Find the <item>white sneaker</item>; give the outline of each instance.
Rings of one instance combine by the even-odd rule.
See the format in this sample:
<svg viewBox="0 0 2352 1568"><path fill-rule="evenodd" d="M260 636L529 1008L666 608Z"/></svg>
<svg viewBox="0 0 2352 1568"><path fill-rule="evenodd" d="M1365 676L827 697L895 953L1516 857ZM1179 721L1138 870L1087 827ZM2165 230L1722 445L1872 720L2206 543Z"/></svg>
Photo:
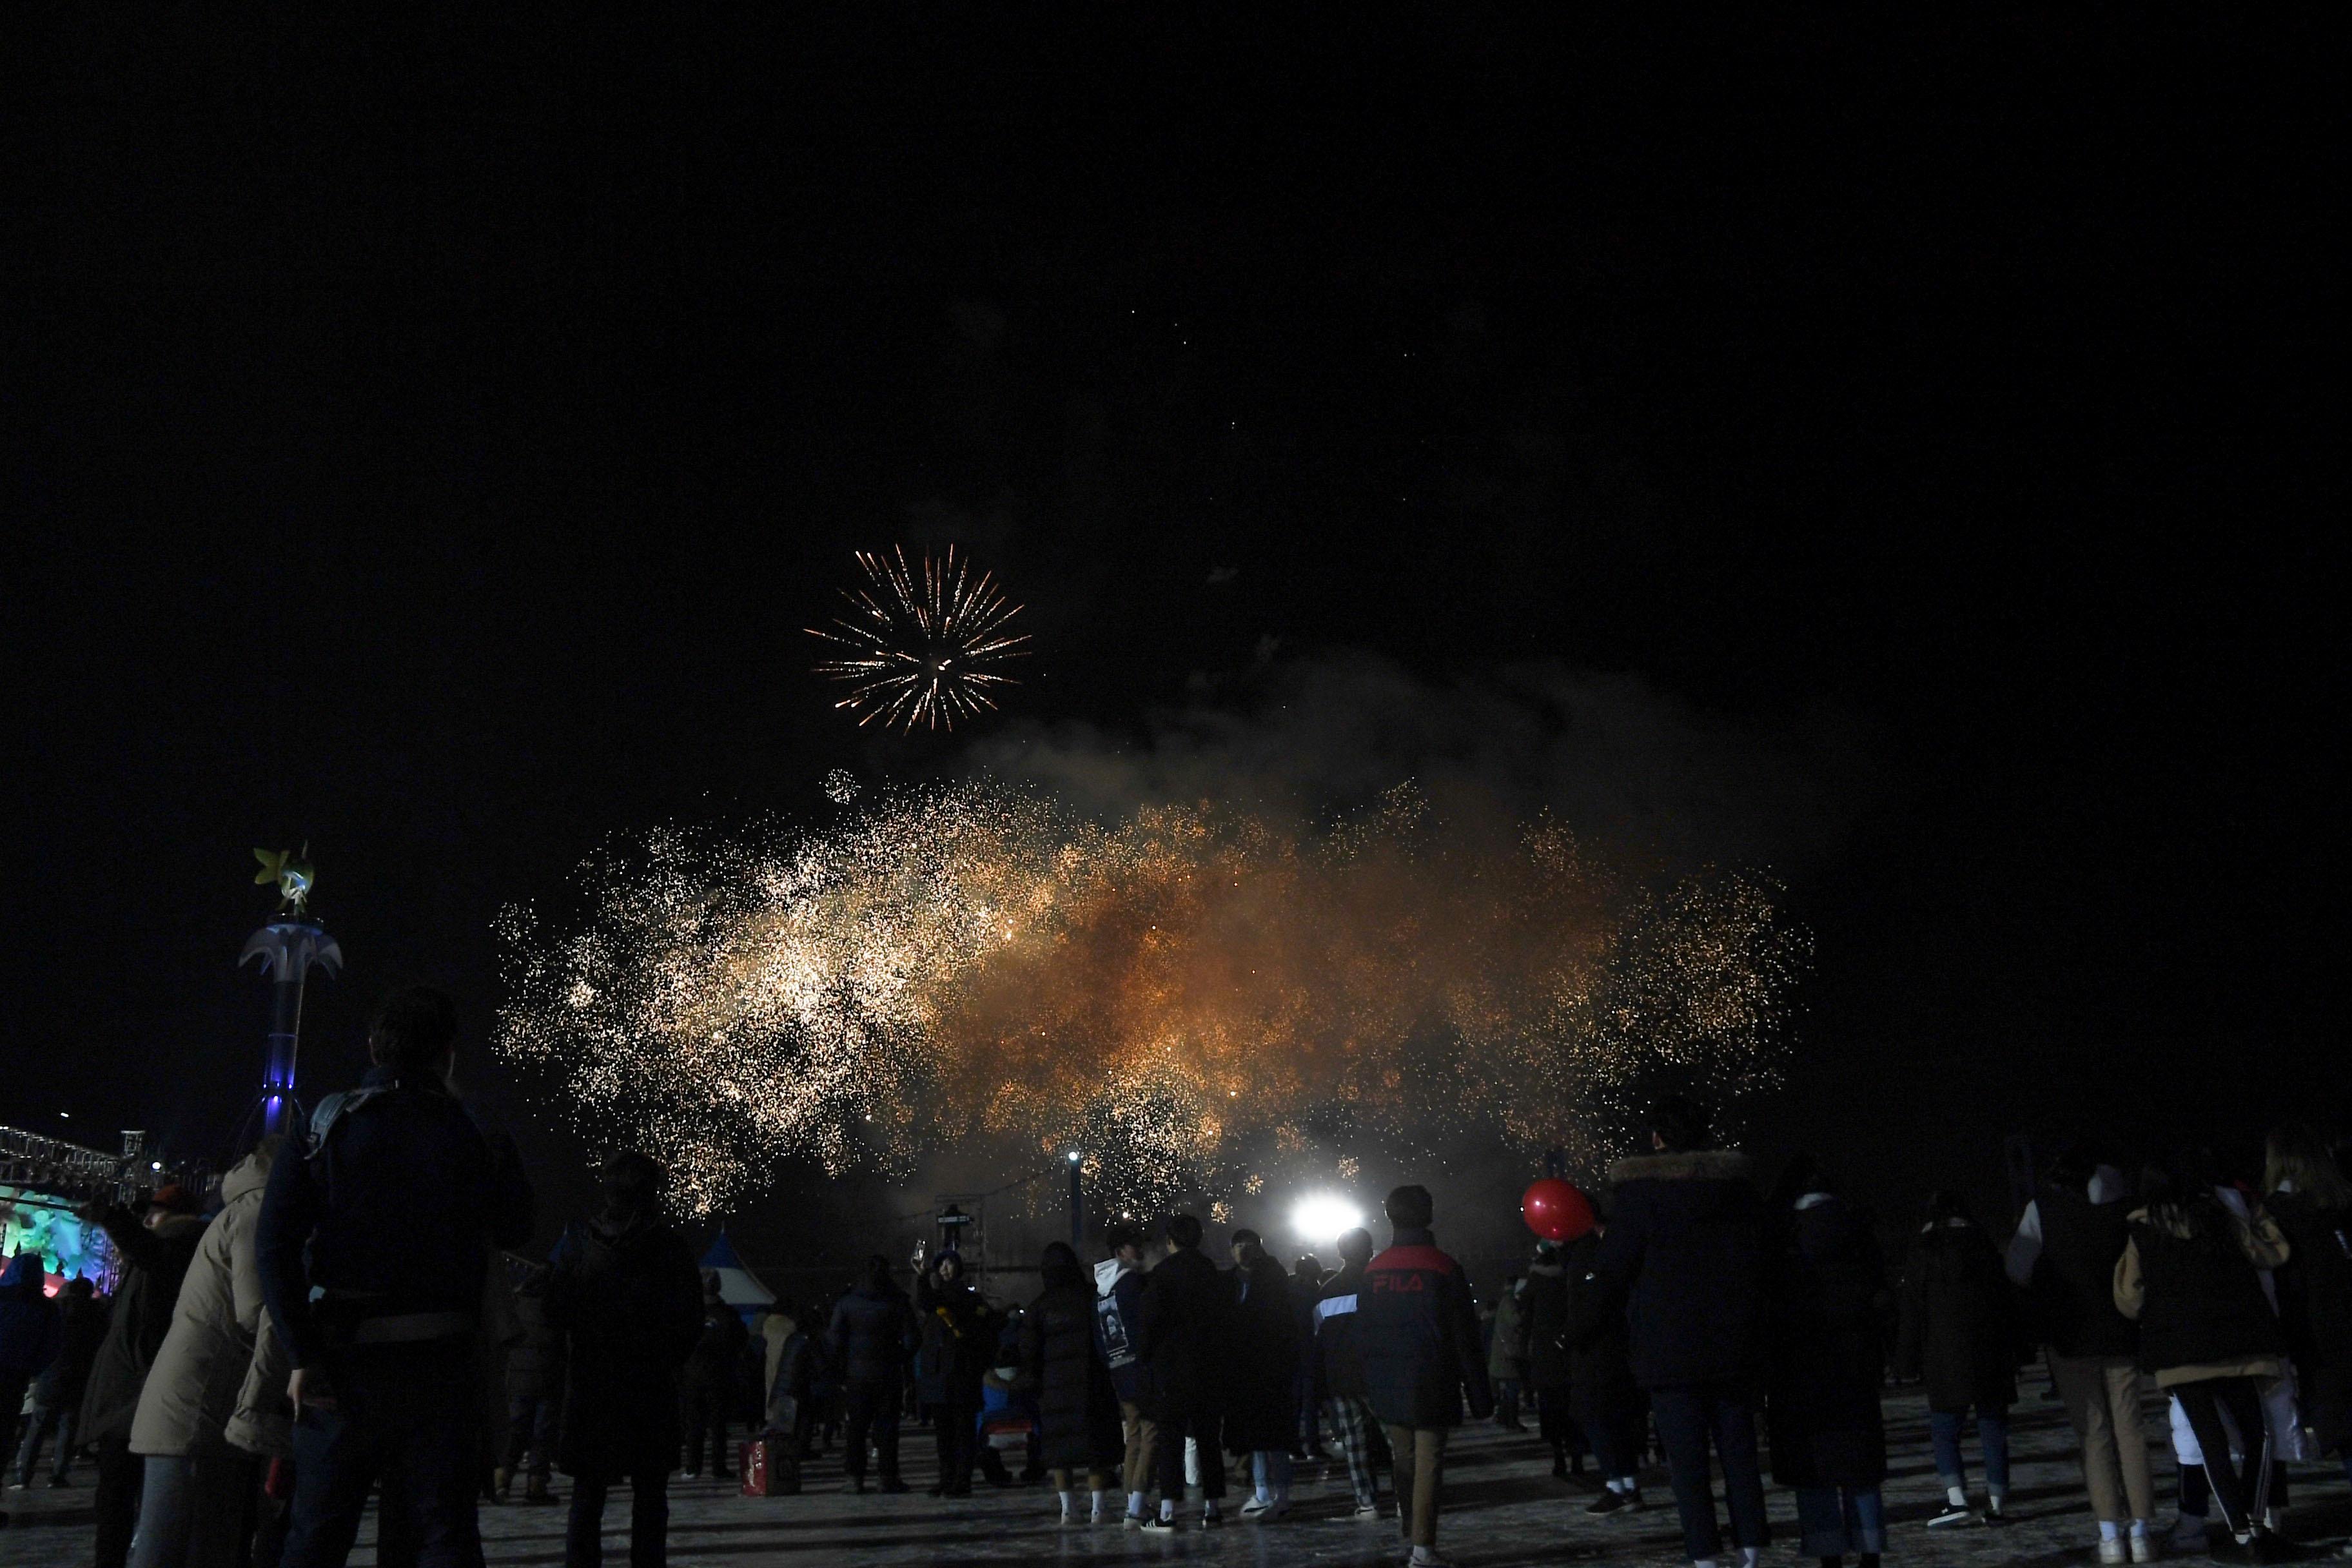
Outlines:
<svg viewBox="0 0 2352 1568"><path fill-rule="evenodd" d="M2114 1538L2101 1538L2097 1545L2097 1561L2103 1564L2118 1564L2128 1563L2127 1550L2124 1539L2118 1536Z"/></svg>
<svg viewBox="0 0 2352 1568"><path fill-rule="evenodd" d="M1359 1521L1376 1520L1381 1517L1381 1511L1377 1502L1357 1504L1353 1510L1353 1517Z"/></svg>
<svg viewBox="0 0 2352 1568"><path fill-rule="evenodd" d="M2156 1540L2146 1532L2128 1535L2129 1561L2134 1563L2151 1563L2158 1560L2159 1550Z"/></svg>
<svg viewBox="0 0 2352 1568"><path fill-rule="evenodd" d="M1271 1500L1253 1496L1250 1500L1244 1502L1239 1511L1243 1518L1255 1518L1271 1511L1276 1506Z"/></svg>

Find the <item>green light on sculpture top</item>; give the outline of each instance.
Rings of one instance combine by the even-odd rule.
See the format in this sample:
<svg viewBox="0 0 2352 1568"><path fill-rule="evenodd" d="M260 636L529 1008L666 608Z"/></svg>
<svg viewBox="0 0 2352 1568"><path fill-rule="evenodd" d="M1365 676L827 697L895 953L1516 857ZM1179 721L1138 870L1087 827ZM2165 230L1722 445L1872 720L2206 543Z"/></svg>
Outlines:
<svg viewBox="0 0 2352 1568"><path fill-rule="evenodd" d="M308 901L315 880L315 870L310 859L307 843L299 857L291 850L272 851L257 848L252 852L262 868L254 878L256 885L276 885L281 896L278 914L300 920L306 917Z"/></svg>

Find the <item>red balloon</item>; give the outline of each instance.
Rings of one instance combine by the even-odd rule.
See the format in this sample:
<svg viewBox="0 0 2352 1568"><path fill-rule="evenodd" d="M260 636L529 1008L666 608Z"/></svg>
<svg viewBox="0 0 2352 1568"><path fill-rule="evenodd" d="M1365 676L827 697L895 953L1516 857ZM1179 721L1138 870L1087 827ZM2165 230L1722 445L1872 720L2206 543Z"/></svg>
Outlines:
<svg viewBox="0 0 2352 1568"><path fill-rule="evenodd" d="M1557 1178L1545 1178L1533 1183L1523 1194L1522 1214L1530 1229L1541 1238L1555 1242L1570 1242L1591 1231L1595 1222L1594 1211L1588 1197L1570 1183Z"/></svg>

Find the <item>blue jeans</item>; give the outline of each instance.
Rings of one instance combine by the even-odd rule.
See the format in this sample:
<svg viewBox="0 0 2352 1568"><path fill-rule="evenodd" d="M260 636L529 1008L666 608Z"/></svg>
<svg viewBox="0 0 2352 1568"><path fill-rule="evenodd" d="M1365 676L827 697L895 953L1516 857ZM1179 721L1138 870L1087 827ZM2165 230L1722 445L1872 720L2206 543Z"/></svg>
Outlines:
<svg viewBox="0 0 2352 1568"><path fill-rule="evenodd" d="M1713 1501L1708 1458L1710 1439L1722 1469L1734 1536L1738 1546L1762 1548L1769 1543L1752 1402L1744 1384L1720 1383L1653 1389L1652 1409L1667 1458L1688 1557L1696 1561L1719 1556L1723 1546Z"/></svg>
<svg viewBox="0 0 2352 1568"><path fill-rule="evenodd" d="M1984 1469L1988 1490L1994 1495L2005 1495L2009 1489L2008 1411L1979 1408L1977 1412L1978 1431L1984 1454ZM1937 1474L1944 1487L1965 1487L1966 1474L1960 1442L1961 1424L1965 1412L1929 1411L1932 1445Z"/></svg>
<svg viewBox="0 0 2352 1568"><path fill-rule="evenodd" d="M1264 1449L1252 1451L1253 1474L1256 1497L1261 1500L1286 1497L1292 1481L1293 1460L1286 1449Z"/></svg>
<svg viewBox="0 0 2352 1568"><path fill-rule="evenodd" d="M51 1475L59 1483L67 1479L75 1446L75 1431L79 1412L77 1406L54 1403L36 1407L34 1414L26 1418L23 1438L16 1456L16 1481L19 1486L30 1486L45 1438L54 1434L57 1445Z"/></svg>
<svg viewBox="0 0 2352 1568"><path fill-rule="evenodd" d="M477 1568L482 1560L475 1510L479 1411L477 1365L469 1341L457 1340L342 1352L327 1367L335 1406L305 1405L294 1428L296 1493L280 1568L341 1568L350 1553L372 1486L381 1478L406 1520L384 1521L379 1528L415 1544L416 1568Z"/></svg>
<svg viewBox="0 0 2352 1568"><path fill-rule="evenodd" d="M1801 1537L1801 1554L1823 1558L1849 1553L1884 1553L1885 1535L1883 1500L1879 1487L1863 1488L1822 1487L1794 1489Z"/></svg>
<svg viewBox="0 0 2352 1568"><path fill-rule="evenodd" d="M176 1568L186 1560L192 1498L191 1462L185 1455L150 1455L144 1459L140 1514L129 1560L132 1568Z"/></svg>

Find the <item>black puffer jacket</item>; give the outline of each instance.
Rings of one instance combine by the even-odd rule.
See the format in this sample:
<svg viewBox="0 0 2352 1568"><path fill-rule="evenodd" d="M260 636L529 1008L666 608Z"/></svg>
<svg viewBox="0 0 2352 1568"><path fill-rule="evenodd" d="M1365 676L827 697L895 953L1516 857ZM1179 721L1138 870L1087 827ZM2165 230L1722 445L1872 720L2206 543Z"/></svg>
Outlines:
<svg viewBox="0 0 2352 1568"><path fill-rule="evenodd" d="M1273 1258L1262 1253L1227 1276L1234 1294L1230 1347L1234 1368L1228 1390L1224 1437L1228 1450L1237 1453L1286 1448L1297 1438L1295 1395L1298 1360L1298 1320L1288 1273Z"/></svg>
<svg viewBox="0 0 2352 1568"><path fill-rule="evenodd" d="M1610 1331L1609 1316L1623 1302L1634 1377L1644 1389L1753 1379L1761 1365L1763 1262L1759 1205L1746 1156L1731 1150L1661 1153L1622 1160L1610 1172L1614 1195L1610 1224L1592 1267L1602 1287L1579 1312L1572 1329L1578 1339Z"/></svg>
<svg viewBox="0 0 2352 1568"><path fill-rule="evenodd" d="M1223 1274L1195 1247L1172 1252L1150 1272L1139 1306L1138 1350L1148 1373L1145 1413L1162 1420L1223 1413L1232 1356L1232 1292Z"/></svg>
<svg viewBox="0 0 2352 1568"><path fill-rule="evenodd" d="M1842 1200L1826 1196L1787 1215L1769 1276L1770 1359L1768 1426L1774 1479L1789 1488L1877 1487L1886 1475L1885 1449L1879 1392L1885 1360L1879 1330L1887 1289L1880 1250L1870 1225Z"/></svg>
<svg viewBox="0 0 2352 1568"><path fill-rule="evenodd" d="M2034 1199L2043 1235L2042 1251L2034 1265L2029 1297L2035 1329L2055 1354L2063 1357L2132 1357L2137 1350L2137 1328L2116 1309L2112 1289L2115 1269L2126 1244L2129 1205L2121 1200L2094 1205L2083 1192L2044 1184Z"/></svg>
<svg viewBox="0 0 2352 1568"><path fill-rule="evenodd" d="M2299 1400L2305 1420L2330 1451L2352 1446L2352 1209L2324 1209L2304 1194L2280 1194L2269 1199L2269 1210L2291 1247L2289 1258L2275 1274L2284 1335L2297 1374Z"/></svg>
<svg viewBox="0 0 2352 1568"><path fill-rule="evenodd" d="M1913 1243L1906 1266L1897 1365L1902 1373L1924 1380L1931 1410L1951 1414L1974 1409L2003 1411L2016 1402L2015 1371L2021 1358L2021 1321L2013 1292L1998 1252L1981 1228L1967 1221L1945 1221L1923 1229Z"/></svg>
<svg viewBox="0 0 2352 1568"><path fill-rule="evenodd" d="M899 1385L921 1340L915 1314L906 1297L895 1289L880 1289L868 1281L842 1297L835 1305L826 1335L829 1352L845 1385L867 1388Z"/></svg>
<svg viewBox="0 0 2352 1568"><path fill-rule="evenodd" d="M696 1344L703 1328L701 1280L693 1256L675 1232L651 1215L599 1219L568 1232L555 1252L547 1296L548 1321L567 1336L567 1383L557 1461L569 1475L610 1478L675 1469L679 1447L678 1371Z"/></svg>
<svg viewBox="0 0 2352 1568"><path fill-rule="evenodd" d="M1036 1399L1040 1429L1040 1462L1050 1468L1104 1470L1117 1468L1124 1454L1118 1404L1108 1371L1095 1345L1095 1291L1072 1256L1049 1264L1042 1270L1045 1289L1024 1315L1019 1328L1024 1384Z"/></svg>

